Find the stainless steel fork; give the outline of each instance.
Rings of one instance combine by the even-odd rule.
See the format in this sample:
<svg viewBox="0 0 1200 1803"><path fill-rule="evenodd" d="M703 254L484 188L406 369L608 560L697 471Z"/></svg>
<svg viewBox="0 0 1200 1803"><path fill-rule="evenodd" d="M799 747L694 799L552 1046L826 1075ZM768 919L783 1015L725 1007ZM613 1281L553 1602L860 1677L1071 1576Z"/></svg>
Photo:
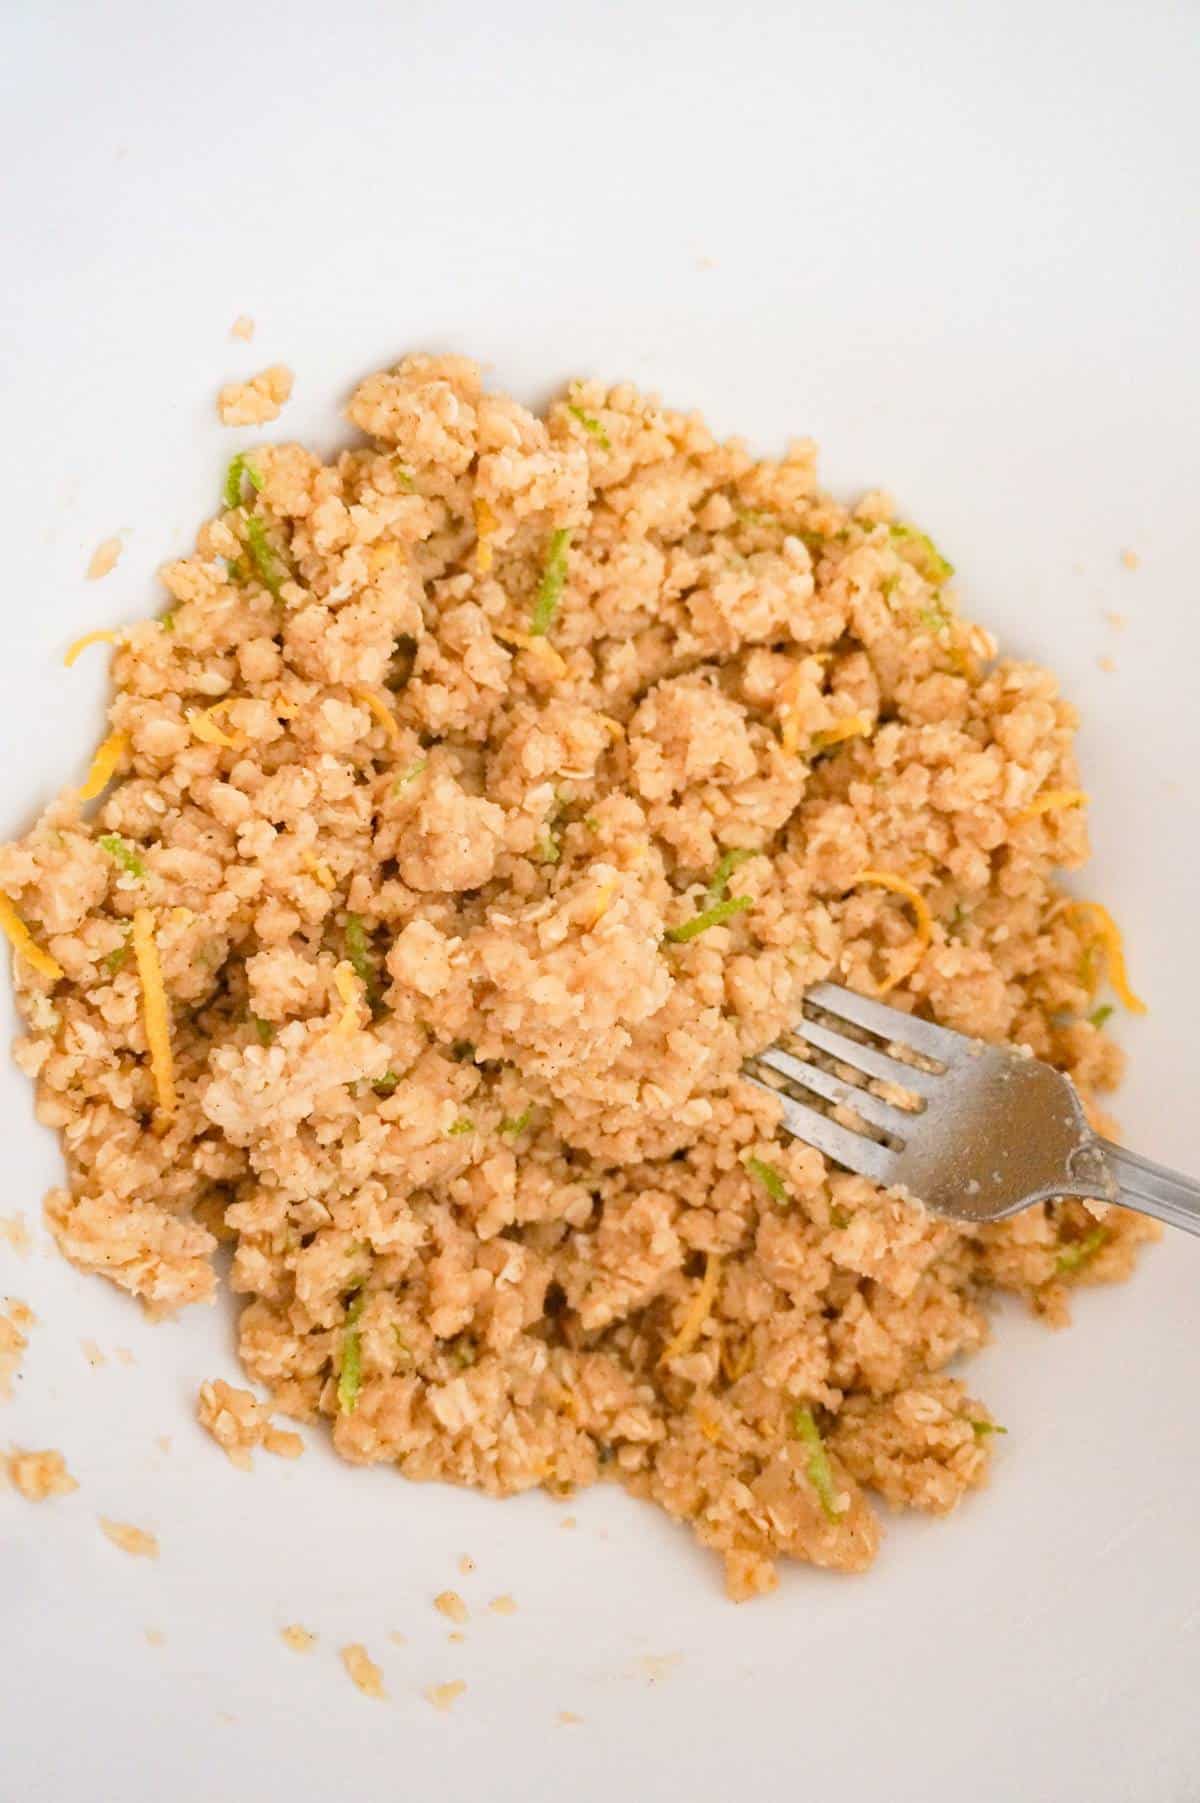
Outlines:
<svg viewBox="0 0 1200 1803"><path fill-rule="evenodd" d="M967 1224L996 1221L1034 1203L1064 1196L1113 1201L1200 1235L1200 1184L1118 1147L1092 1130L1071 1080L1034 1057L986 1044L830 983L810 988L792 1036L804 1044L795 1052L773 1045L750 1062L745 1073L760 1086L780 1095L783 1128L851 1171L909 1195L937 1213ZM812 1059L813 1052L855 1074L851 1081ZM825 1112L800 1096L820 1098L833 1112Z"/></svg>

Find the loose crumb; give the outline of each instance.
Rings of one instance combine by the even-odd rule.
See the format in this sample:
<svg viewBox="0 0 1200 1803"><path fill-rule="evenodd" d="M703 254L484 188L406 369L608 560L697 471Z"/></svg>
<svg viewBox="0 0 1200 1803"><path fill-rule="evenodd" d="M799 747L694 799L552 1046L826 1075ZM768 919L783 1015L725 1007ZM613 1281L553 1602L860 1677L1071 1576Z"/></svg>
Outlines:
<svg viewBox="0 0 1200 1803"><path fill-rule="evenodd" d="M104 1367L107 1363L106 1356L96 1341L92 1339L85 1339L80 1341L80 1347L87 1362L93 1369Z"/></svg>
<svg viewBox="0 0 1200 1803"><path fill-rule="evenodd" d="M467 1687L465 1681L458 1680L430 1686L422 1693L435 1709L442 1712L448 1711L459 1696L464 1693Z"/></svg>
<svg viewBox="0 0 1200 1803"><path fill-rule="evenodd" d="M358 1689L366 1696L380 1700L385 1698L381 1668L372 1661L362 1643L353 1643L341 1648L341 1658L347 1672Z"/></svg>
<svg viewBox="0 0 1200 1803"><path fill-rule="evenodd" d="M469 1575L475 1571L476 1567L476 1561L469 1555L463 1554L458 1563L458 1569L461 1575Z"/></svg>
<svg viewBox="0 0 1200 1803"><path fill-rule="evenodd" d="M650 1683L662 1682L682 1663L683 1655L680 1651L664 1655L644 1655L635 1660L635 1664Z"/></svg>
<svg viewBox="0 0 1200 1803"><path fill-rule="evenodd" d="M560 1521L559 1526L564 1529L571 1530L577 1528L577 1518L572 1515L568 1515Z"/></svg>
<svg viewBox="0 0 1200 1803"><path fill-rule="evenodd" d="M1127 616L1115 611L1106 611L1104 617L1108 624L1117 630L1122 630L1128 625Z"/></svg>
<svg viewBox="0 0 1200 1803"><path fill-rule="evenodd" d="M397 1646L407 1646L407 1637L398 1631L391 1631L388 1636L390 1641Z"/></svg>
<svg viewBox="0 0 1200 1803"><path fill-rule="evenodd" d="M448 1633L447 1638L448 1642L454 1644L460 1644L465 1643L466 1637L464 1633L459 1630L454 1630Z"/></svg>
<svg viewBox="0 0 1200 1803"><path fill-rule="evenodd" d="M106 1537L117 1547L132 1556L157 1559L159 1555L159 1543L155 1535L132 1525L103 1517L98 1517L99 1524Z"/></svg>
<svg viewBox="0 0 1200 1803"><path fill-rule="evenodd" d="M42 1501L78 1490L78 1482L68 1471L63 1454L59 1451L51 1449L37 1451L13 1447L7 1458L7 1474L12 1486L28 1501Z"/></svg>
<svg viewBox="0 0 1200 1803"><path fill-rule="evenodd" d="M438 1594L434 1599L434 1605L441 1613L457 1623L465 1623L470 1617L468 1607L463 1598L455 1591L447 1590Z"/></svg>
<svg viewBox="0 0 1200 1803"><path fill-rule="evenodd" d="M115 1348L115 1356L118 1362L127 1367L135 1365L137 1361L134 1354L128 1347L119 1346Z"/></svg>
<svg viewBox="0 0 1200 1803"><path fill-rule="evenodd" d="M159 1629L147 1627L144 1631L146 1641L151 1647L160 1648L166 1644L166 1637L164 1632Z"/></svg>
<svg viewBox="0 0 1200 1803"><path fill-rule="evenodd" d="M223 424L229 426L261 425L275 420L291 395L294 377L290 368L278 364L269 367L247 381L228 384L220 389L218 400L218 411Z"/></svg>
<svg viewBox="0 0 1200 1803"><path fill-rule="evenodd" d="M557 1720L561 1725L575 1725L582 1724L585 1718L571 1711L564 1710L558 1713Z"/></svg>
<svg viewBox="0 0 1200 1803"><path fill-rule="evenodd" d="M1115 671L1117 667L1114 658L1108 654L1103 654L1097 658L1097 664L1100 669L1107 673L1111 673Z"/></svg>
<svg viewBox="0 0 1200 1803"><path fill-rule="evenodd" d="M1138 569L1140 564L1140 557L1133 549L1125 549L1121 554L1121 562L1127 570L1134 571Z"/></svg>
<svg viewBox="0 0 1200 1803"><path fill-rule="evenodd" d="M13 1251L20 1257L27 1257L32 1244L24 1214L18 1211L9 1217L0 1216L0 1239L7 1240Z"/></svg>
<svg viewBox="0 0 1200 1803"><path fill-rule="evenodd" d="M488 1606L489 1612L500 1615L511 1616L517 1612L518 1606L513 1596L509 1594L502 1594L492 1599Z"/></svg>
<svg viewBox="0 0 1200 1803"><path fill-rule="evenodd" d="M298 1624L291 1624L280 1630L280 1637L289 1648L298 1653L305 1654L310 1653L317 1644L318 1636Z"/></svg>
<svg viewBox="0 0 1200 1803"><path fill-rule="evenodd" d="M13 1380L19 1369L23 1354L28 1345L28 1328L37 1322L33 1311L24 1303L12 1298L6 1298L5 1312L0 1313L0 1401L10 1399L13 1389Z"/></svg>
<svg viewBox="0 0 1200 1803"><path fill-rule="evenodd" d="M156 1437L156 1443L164 1454L168 1454L171 1452L173 1443L172 1436L164 1434Z"/></svg>
<svg viewBox="0 0 1200 1803"><path fill-rule="evenodd" d="M268 1406L259 1402L249 1390L232 1386L222 1379L204 1381L197 1397L197 1418L238 1469L249 1471L252 1467L251 1451L259 1446L272 1453L290 1459L298 1458L304 1450L304 1442L297 1433L276 1428L271 1424Z"/></svg>
<svg viewBox="0 0 1200 1803"><path fill-rule="evenodd" d="M89 580L94 580L104 577L115 568L123 549L122 541L114 536L101 542L94 551L87 566L86 575Z"/></svg>
<svg viewBox="0 0 1200 1803"><path fill-rule="evenodd" d="M233 323L231 330L231 336L235 339L245 342L249 342L253 339L255 331L255 322L253 318L244 314L238 316Z"/></svg>

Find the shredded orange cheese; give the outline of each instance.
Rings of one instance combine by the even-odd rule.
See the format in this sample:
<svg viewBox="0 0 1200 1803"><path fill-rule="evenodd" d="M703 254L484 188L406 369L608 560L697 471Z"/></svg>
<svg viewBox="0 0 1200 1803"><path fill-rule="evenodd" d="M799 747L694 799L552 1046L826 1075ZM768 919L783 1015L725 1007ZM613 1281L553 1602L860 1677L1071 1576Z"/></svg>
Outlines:
<svg viewBox="0 0 1200 1803"><path fill-rule="evenodd" d="M117 629L99 629L81 636L69 647L64 657L65 667L71 667L84 650L97 643L117 644L121 636Z"/></svg>
<svg viewBox="0 0 1200 1803"><path fill-rule="evenodd" d="M359 1022L359 1010L362 998L362 986L349 962L343 961L337 965L333 974L334 985L344 1005L342 1013L337 1023L336 1031L345 1034L354 1030Z"/></svg>
<svg viewBox="0 0 1200 1803"><path fill-rule="evenodd" d="M736 1382L748 1373L754 1362L754 1351L752 1343L747 1336L740 1349L733 1351L727 1342L723 1341L720 1356L721 1369L729 1382Z"/></svg>
<svg viewBox="0 0 1200 1803"><path fill-rule="evenodd" d="M392 739L399 742L401 736L400 727L391 709L380 696L366 689L351 689L352 696L368 709L383 726Z"/></svg>
<svg viewBox="0 0 1200 1803"><path fill-rule="evenodd" d="M55 980L63 976L62 969L54 958L35 942L10 899L6 895L0 894L0 927L11 942L16 954L41 974Z"/></svg>
<svg viewBox="0 0 1200 1803"><path fill-rule="evenodd" d="M912 906L917 926L917 942L908 957L897 962L890 975L883 983L873 985L876 994L886 994L915 970L932 940L933 918L926 900L911 882L892 873L863 869L854 879L852 886L867 884L879 886L899 895Z"/></svg>
<svg viewBox="0 0 1200 1803"><path fill-rule="evenodd" d="M123 732L117 731L111 734L101 743L93 757L85 782L77 792L77 799L82 802L92 801L106 788L128 753L129 743L127 736Z"/></svg>
<svg viewBox="0 0 1200 1803"><path fill-rule="evenodd" d="M1015 816L1015 824L1022 824L1046 813L1088 804L1090 798L1086 791L1075 789L1046 790L1034 799L1030 805Z"/></svg>
<svg viewBox="0 0 1200 1803"><path fill-rule="evenodd" d="M493 629L493 636L502 642L527 651L541 659L548 671L560 679L568 674L568 666L562 657L543 635L535 635L522 631Z"/></svg>
<svg viewBox="0 0 1200 1803"><path fill-rule="evenodd" d="M479 573L484 574L491 572L494 561L494 550L489 540L500 522L486 500L478 499L474 503L474 516L478 541L476 549L476 568Z"/></svg>
<svg viewBox="0 0 1200 1803"><path fill-rule="evenodd" d="M187 710L185 717L194 736L203 743L236 750L244 741L239 733L228 734L217 725L217 717L231 706L236 697L228 697L203 710Z"/></svg>
<svg viewBox="0 0 1200 1803"><path fill-rule="evenodd" d="M1064 910L1068 918L1075 922L1092 924L1091 942L1100 946L1104 953L1107 978L1112 988L1126 1009L1135 1014L1147 1013L1146 1003L1132 990L1129 982L1122 936L1109 910L1100 903L1093 901L1070 901Z"/></svg>
<svg viewBox="0 0 1200 1803"><path fill-rule="evenodd" d="M154 918L150 908L135 909L132 922L132 942L142 991L144 1024L159 1108L167 1119L175 1115L177 1103L170 1035L170 1012L156 944Z"/></svg>
<svg viewBox="0 0 1200 1803"><path fill-rule="evenodd" d="M838 721L831 727L814 735L811 748L815 751L821 751L854 737L865 736L870 733L872 723L870 717L859 711Z"/></svg>
<svg viewBox="0 0 1200 1803"><path fill-rule="evenodd" d="M779 698L779 709L781 717L781 739L784 752L789 755L794 755L798 752L801 738L798 711L798 691L804 677L804 671L798 664L782 683Z"/></svg>
<svg viewBox="0 0 1200 1803"><path fill-rule="evenodd" d="M721 1274L721 1259L719 1254L707 1253L704 1275L679 1331L660 1355L660 1365L688 1352L696 1342L715 1301Z"/></svg>

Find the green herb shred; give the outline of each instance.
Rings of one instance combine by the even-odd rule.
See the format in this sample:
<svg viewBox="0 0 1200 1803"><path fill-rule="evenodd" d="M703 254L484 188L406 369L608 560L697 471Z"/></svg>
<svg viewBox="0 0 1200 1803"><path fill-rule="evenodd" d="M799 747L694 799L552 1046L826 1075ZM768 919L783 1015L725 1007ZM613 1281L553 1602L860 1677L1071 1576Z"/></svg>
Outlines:
<svg viewBox="0 0 1200 1803"><path fill-rule="evenodd" d="M722 900L696 914L689 920L666 930L663 938L673 943L686 943L711 927L747 910L753 905L752 898L745 896L734 896Z"/></svg>
<svg viewBox="0 0 1200 1803"><path fill-rule="evenodd" d="M475 1131L475 1123L467 1117L459 1117L448 1130L448 1137L460 1137L468 1135Z"/></svg>
<svg viewBox="0 0 1200 1803"><path fill-rule="evenodd" d="M276 1035L276 1029L274 1024L256 1015L251 1014L250 1020L260 1044L265 1047L272 1043Z"/></svg>
<svg viewBox="0 0 1200 1803"><path fill-rule="evenodd" d="M793 1411L792 1420L793 1433L810 1450L806 1470L808 1478L816 1492L826 1519L836 1523L843 1517L837 1503L837 1493L832 1471L821 1436L810 1408L802 1405Z"/></svg>
<svg viewBox="0 0 1200 1803"><path fill-rule="evenodd" d="M358 1324L365 1302L365 1292L360 1289L351 1301L347 1311L342 1341L341 1364L337 1390L339 1409L344 1414L352 1413L356 1407L361 1386L361 1334Z"/></svg>
<svg viewBox="0 0 1200 1803"><path fill-rule="evenodd" d="M99 837L98 842L103 848L123 870L140 880L144 880L146 876L146 868L140 855L119 834L106 834Z"/></svg>
<svg viewBox="0 0 1200 1803"><path fill-rule="evenodd" d="M371 1086L375 1093L383 1098L392 1095L399 1084L399 1074L389 1069L379 1079L373 1080Z"/></svg>
<svg viewBox="0 0 1200 1803"><path fill-rule="evenodd" d="M554 622L566 580L570 534L567 528L558 528L551 534L549 546L530 621L530 632L535 636L546 636Z"/></svg>
<svg viewBox="0 0 1200 1803"><path fill-rule="evenodd" d="M242 502L242 490L243 478L248 479L254 491L260 494L264 485L263 478L248 461L245 454L239 454L233 458L228 467L223 492L224 505L230 509L238 508Z"/></svg>
<svg viewBox="0 0 1200 1803"><path fill-rule="evenodd" d="M428 766L429 760L426 756L416 761L396 779L393 785L393 793L399 792L423 773Z"/></svg>
<svg viewBox="0 0 1200 1803"><path fill-rule="evenodd" d="M1090 1013L1087 1018L1090 1024L1097 1029L1102 1028L1111 1017L1114 1011L1113 1005L1103 1003Z"/></svg>
<svg viewBox="0 0 1200 1803"><path fill-rule="evenodd" d="M505 1117L500 1121L499 1131L503 1134L516 1136L524 1132L529 1125L532 1117L532 1107L527 1106L520 1114L514 1117Z"/></svg>
<svg viewBox="0 0 1200 1803"><path fill-rule="evenodd" d="M717 864L708 885L707 894L710 899L715 901L723 898L727 893L730 878L735 871L748 861L760 855L758 848L734 848L724 853Z"/></svg>
<svg viewBox="0 0 1200 1803"><path fill-rule="evenodd" d="M761 1182L774 1202L785 1206L789 1200L788 1192L781 1174L775 1166L756 1157L747 1157L744 1161L746 1170Z"/></svg>
<svg viewBox="0 0 1200 1803"><path fill-rule="evenodd" d="M288 572L269 541L262 520L253 514L246 514L244 522L245 542L255 568L263 584L275 599L279 600L282 584Z"/></svg>
<svg viewBox="0 0 1200 1803"><path fill-rule="evenodd" d="M125 943L121 944L103 958L104 967L110 974L114 974L121 969L128 959L131 947L128 938Z"/></svg>
<svg viewBox="0 0 1200 1803"><path fill-rule="evenodd" d="M373 1008L378 1000L378 979L375 961L368 936L361 917L354 913L347 913L344 931L344 940L347 958L364 987L368 1004Z"/></svg>
<svg viewBox="0 0 1200 1803"><path fill-rule="evenodd" d="M581 425L588 434L606 451L611 449L611 441L600 421L573 403L567 403L567 410Z"/></svg>
<svg viewBox="0 0 1200 1803"><path fill-rule="evenodd" d="M997 1423L982 1419L970 1419L969 1423L976 1438L982 1439L994 1434L1007 1434L1007 1428Z"/></svg>
<svg viewBox="0 0 1200 1803"><path fill-rule="evenodd" d="M1056 1268L1059 1273L1070 1273L1078 1270L1098 1253L1110 1237L1108 1228L1097 1226L1077 1242L1063 1248L1056 1258Z"/></svg>

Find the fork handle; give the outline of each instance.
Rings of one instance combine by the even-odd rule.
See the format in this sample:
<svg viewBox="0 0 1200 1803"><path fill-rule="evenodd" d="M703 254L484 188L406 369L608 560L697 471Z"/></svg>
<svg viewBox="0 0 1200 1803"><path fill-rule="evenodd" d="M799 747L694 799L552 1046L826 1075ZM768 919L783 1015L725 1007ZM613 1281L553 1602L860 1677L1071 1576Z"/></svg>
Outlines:
<svg viewBox="0 0 1200 1803"><path fill-rule="evenodd" d="M1120 1203L1196 1235L1200 1235L1200 1184L1101 1138L1100 1144L1118 1187Z"/></svg>

